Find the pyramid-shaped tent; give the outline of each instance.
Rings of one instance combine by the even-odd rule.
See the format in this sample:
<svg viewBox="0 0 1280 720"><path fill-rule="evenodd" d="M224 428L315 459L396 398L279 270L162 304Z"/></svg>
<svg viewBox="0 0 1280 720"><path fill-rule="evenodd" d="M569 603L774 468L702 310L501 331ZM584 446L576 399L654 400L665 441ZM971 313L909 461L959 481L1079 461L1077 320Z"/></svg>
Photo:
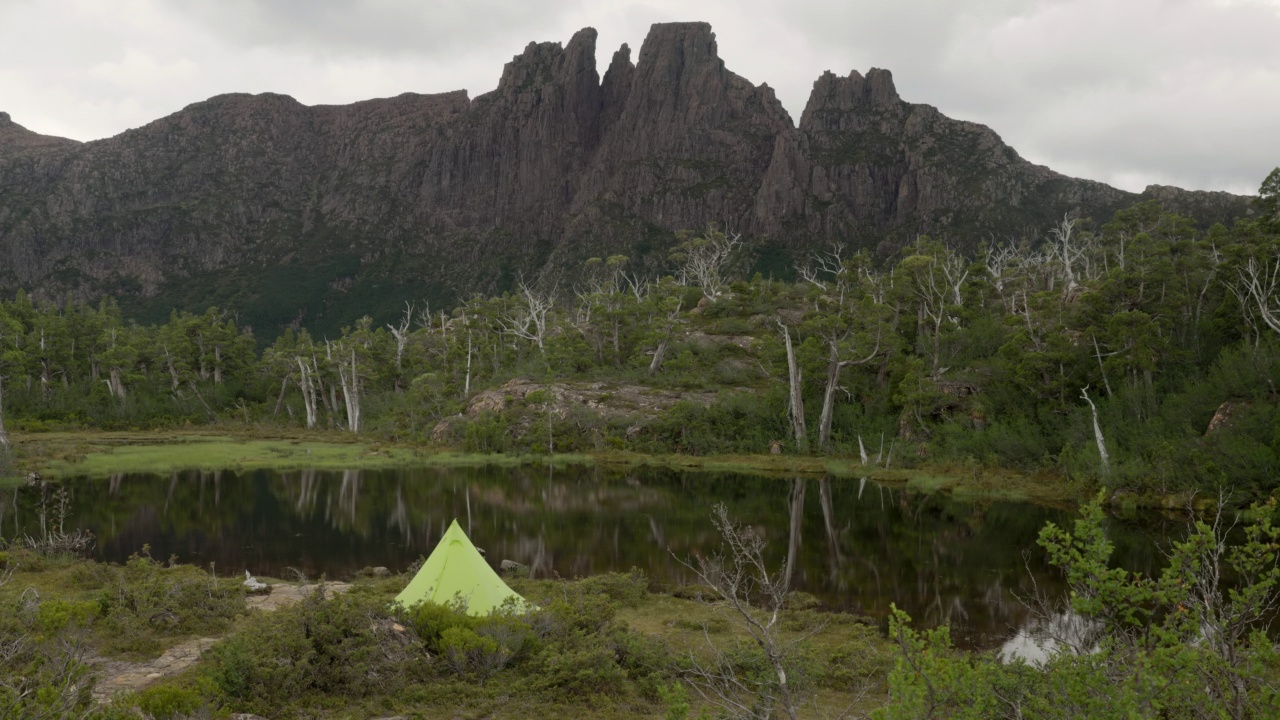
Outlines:
<svg viewBox="0 0 1280 720"><path fill-rule="evenodd" d="M456 521L454 520L435 549L415 576L395 600L407 608L426 601L447 605L457 599L465 603L467 613L474 616L488 615L514 597L514 608L521 610L528 608L527 601L508 587L483 558Z"/></svg>

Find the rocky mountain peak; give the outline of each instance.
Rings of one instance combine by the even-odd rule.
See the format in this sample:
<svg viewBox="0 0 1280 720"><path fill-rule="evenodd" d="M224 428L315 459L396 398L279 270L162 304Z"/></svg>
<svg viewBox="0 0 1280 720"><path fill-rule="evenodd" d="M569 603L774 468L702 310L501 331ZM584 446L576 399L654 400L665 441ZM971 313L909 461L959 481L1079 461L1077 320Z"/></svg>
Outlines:
<svg viewBox="0 0 1280 720"><path fill-rule="evenodd" d="M498 93L506 95L520 92L535 85L557 83L582 88L599 86L599 77L596 69L595 54L597 31L593 28L585 28L575 33L566 47L557 42L532 42L528 44L522 54L515 56L505 67L498 86Z"/></svg>
<svg viewBox="0 0 1280 720"><path fill-rule="evenodd" d="M850 130L848 123L864 114L876 111L893 111L903 103L898 94L890 71L872 67L865 77L855 70L845 77L838 76L830 71L826 71L816 80L799 125L801 129L827 131Z"/></svg>
<svg viewBox="0 0 1280 720"><path fill-rule="evenodd" d="M6 112L0 111L0 127L8 126L13 124L10 115Z"/></svg>
<svg viewBox="0 0 1280 720"><path fill-rule="evenodd" d="M679 78L687 68L697 68L703 65L723 69L723 61L719 58L717 44L709 23L702 22L654 23L642 45L638 64L643 72L660 72L672 78Z"/></svg>

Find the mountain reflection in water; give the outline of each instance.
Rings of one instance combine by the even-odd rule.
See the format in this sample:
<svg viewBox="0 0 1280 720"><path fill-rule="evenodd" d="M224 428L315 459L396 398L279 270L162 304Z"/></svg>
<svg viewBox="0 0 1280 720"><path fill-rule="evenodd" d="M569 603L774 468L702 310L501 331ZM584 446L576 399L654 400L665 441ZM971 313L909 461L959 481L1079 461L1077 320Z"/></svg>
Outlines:
<svg viewBox="0 0 1280 720"><path fill-rule="evenodd" d="M456 517L494 566L506 558L529 566L534 577L572 577L639 568L657 583L669 586L694 582L691 572L676 559L719 548L709 515L714 502L725 502L731 517L765 534L772 565L790 574L794 588L817 595L829 607L883 619L894 602L924 627L950 622L957 645L993 649L1031 626L1032 619L1019 598L1039 592L1062 593L1061 579L1049 569L1035 539L1046 522L1071 523L1071 512L1017 502L956 499L892 489L859 479L774 479L724 473L694 473L645 468L630 470L526 467L322 472L182 472L167 477L132 474L68 481L73 513L67 526L89 528L98 536L97 558L118 563L147 545L152 557L215 567L218 574L238 574L247 569L259 576L348 578L362 567L384 566L398 573L429 551ZM1112 521L1107 527L1121 565L1150 573L1160 565L1156 545L1181 523ZM1 503L0 532L37 527L34 493Z"/></svg>

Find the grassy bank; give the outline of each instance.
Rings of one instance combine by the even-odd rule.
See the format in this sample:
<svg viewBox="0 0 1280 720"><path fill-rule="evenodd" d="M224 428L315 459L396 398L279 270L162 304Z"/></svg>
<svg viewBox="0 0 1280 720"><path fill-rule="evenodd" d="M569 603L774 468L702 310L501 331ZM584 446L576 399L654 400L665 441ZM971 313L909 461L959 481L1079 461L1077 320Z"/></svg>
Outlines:
<svg viewBox="0 0 1280 720"><path fill-rule="evenodd" d="M347 592L302 592L300 601L270 612L249 607L240 581L214 578L197 568L137 558L122 567L13 549L0 554L0 571L12 572L0 587L1 630L34 642L32 678L50 687L34 702L57 703L60 712L104 720L127 717L178 718L226 717L230 712L251 712L268 717L348 718L390 716L486 718L548 717L637 718L699 717L703 706L683 680L714 646L731 650L744 663L754 662L749 639L721 604L700 601L701 587L655 588L639 573L601 575L572 581L510 578L513 587L540 606L531 617L474 619L437 606L419 613L393 609L390 602L410 577L356 578ZM810 597L798 595L783 613L784 639L806 638L794 659L795 681L812 699L807 716L824 717L852 703L865 711L882 704L894 651L879 629L849 615L819 612ZM174 672L154 658L198 636L218 640L196 663ZM87 691L95 685L119 688L124 667L133 677L95 713Z"/></svg>
<svg viewBox="0 0 1280 720"><path fill-rule="evenodd" d="M869 480L926 492L944 492L979 498L994 498L1063 504L1081 496L1081 490L1054 473L1030 474L982 468L945 466L903 470L863 467L856 459L797 455L717 455L643 454L618 451L548 455L521 453L472 454L360 439L338 432L283 432L253 428L213 433L206 431L100 432L91 431L14 434L15 451L21 473L36 472L51 480L80 476L99 477L123 472L160 474L185 470L322 470L377 469L416 466L511 466L532 464L587 465L620 468L647 466L693 471L728 472L789 478L799 474Z"/></svg>

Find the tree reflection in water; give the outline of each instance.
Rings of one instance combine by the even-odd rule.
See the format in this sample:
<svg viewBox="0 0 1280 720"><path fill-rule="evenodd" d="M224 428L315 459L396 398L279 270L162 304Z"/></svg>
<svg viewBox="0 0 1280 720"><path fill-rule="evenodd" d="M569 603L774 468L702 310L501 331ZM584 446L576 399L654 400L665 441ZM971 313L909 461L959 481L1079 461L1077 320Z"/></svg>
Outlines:
<svg viewBox="0 0 1280 720"><path fill-rule="evenodd" d="M1045 522L1069 523L1072 513L1023 503L990 500L968 501L880 486L863 479L818 478L783 480L722 473L684 473L660 469L541 468L424 468L392 471L190 472L164 476L126 475L70 481L75 523L97 534L99 558L119 562L149 543L153 556L205 565L214 561L220 574L250 570L260 576L279 576L294 567L311 577L343 578L366 566L385 566L399 572L430 551L453 519L460 519L494 566L506 558L527 566L534 577L571 577L638 567L659 583L677 586L694 580L674 559L719 546L709 513L713 502L725 502L733 519L765 532L771 566L786 573L794 588L815 594L829 607L884 619L892 601L926 625L949 621L958 645L996 648L1032 621L1018 597L1041 591L1062 592L1061 580L1050 572L1035 541ZM1120 564L1150 574L1161 564L1154 545L1171 531L1154 517L1138 521L1111 520L1108 529ZM32 500L20 492L8 502L6 530L35 516L21 509ZM817 482L817 493L806 493L809 482Z"/></svg>

